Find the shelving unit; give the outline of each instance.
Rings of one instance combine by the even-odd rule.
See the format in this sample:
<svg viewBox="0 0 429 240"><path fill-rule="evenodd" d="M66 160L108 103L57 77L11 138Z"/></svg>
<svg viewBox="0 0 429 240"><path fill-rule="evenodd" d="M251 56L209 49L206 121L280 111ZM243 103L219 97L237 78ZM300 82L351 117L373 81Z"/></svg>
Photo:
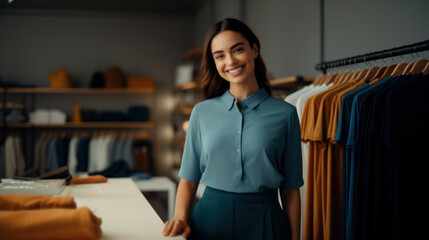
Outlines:
<svg viewBox="0 0 429 240"><path fill-rule="evenodd" d="M123 121L119 122L115 121L107 122L108 121L69 122L57 124L58 123L32 123L28 122L20 123L10 123L6 122L6 113L12 110L19 110L27 113L35 110L36 102L42 100L38 107L39 108L46 106L49 110L49 100L54 99L53 106L58 106L55 101L60 102L64 99L68 100L61 110L65 112L70 109L70 104L77 103L82 103L82 98L87 101L91 101L95 98L109 106L113 103L117 103L118 99L142 99L135 95L142 95L145 102L137 103L146 105L151 109L154 105L153 99L145 97L150 96L155 92L155 87L148 87L146 88L116 88L118 89L108 88L99 89L91 88L66 88L62 89L46 88L0 88L0 95L2 98L0 109L3 114L0 124L3 136L19 133L23 139L23 147L25 158L27 162L33 159L36 140L44 133L49 132L55 133L59 132L72 134L76 132L79 133L103 133L114 132L121 133L126 132L135 136L140 140L145 139L153 142L154 136L150 133L155 127L155 123L153 113L155 111L150 111L150 116L149 121L140 122L130 121ZM122 104L116 104L116 109L122 109ZM14 102L8 102L11 98ZM129 104L137 101L133 100Z"/></svg>

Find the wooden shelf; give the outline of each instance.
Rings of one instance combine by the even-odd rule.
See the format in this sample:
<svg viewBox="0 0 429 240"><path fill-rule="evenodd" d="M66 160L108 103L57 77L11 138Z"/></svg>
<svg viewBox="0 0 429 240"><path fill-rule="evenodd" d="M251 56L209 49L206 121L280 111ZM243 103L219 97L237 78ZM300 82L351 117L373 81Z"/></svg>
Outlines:
<svg viewBox="0 0 429 240"><path fill-rule="evenodd" d="M24 109L24 105L23 104L15 103L6 103L6 105L5 109L12 110L19 110ZM0 109L3 109L4 108L3 103L0 103Z"/></svg>
<svg viewBox="0 0 429 240"><path fill-rule="evenodd" d="M270 80L271 86L274 88L290 88L294 87L296 83L299 79L300 78L299 76L290 76L292 77L287 77L278 79ZM308 83L313 82L314 78L312 77L301 77L303 82L307 82Z"/></svg>
<svg viewBox="0 0 429 240"><path fill-rule="evenodd" d="M142 94L153 93L155 90L155 88L102 88L98 89L94 88L66 88L62 89L48 88L8 88L7 92L14 93L29 93L52 94ZM0 88L0 92L4 92L4 88Z"/></svg>
<svg viewBox="0 0 429 240"><path fill-rule="evenodd" d="M197 81L194 81L187 83L177 86L175 86L174 90L187 90L198 89L199 87L199 83Z"/></svg>
<svg viewBox="0 0 429 240"><path fill-rule="evenodd" d="M13 123L7 124L7 127L14 128L151 128L154 126L153 122L89 122L75 123L70 122L63 124L44 124L22 123Z"/></svg>

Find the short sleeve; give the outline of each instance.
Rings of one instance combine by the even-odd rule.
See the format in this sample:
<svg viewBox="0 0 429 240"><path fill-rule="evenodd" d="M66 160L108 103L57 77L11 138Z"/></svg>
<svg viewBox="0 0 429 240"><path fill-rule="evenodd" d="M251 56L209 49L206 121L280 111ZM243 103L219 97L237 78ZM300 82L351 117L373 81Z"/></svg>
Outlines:
<svg viewBox="0 0 429 240"><path fill-rule="evenodd" d="M199 121L197 111L197 106L195 106L191 114L186 134L185 144L179 174L180 177L190 181L198 183L200 181L202 173L200 169L201 149L201 134L199 125Z"/></svg>
<svg viewBox="0 0 429 240"><path fill-rule="evenodd" d="M282 157L281 172L284 177L284 180L281 186L282 189L297 189L301 187L304 183L302 173L302 160L301 143L301 139L300 126L297 114L296 108L294 108L289 117L287 125L286 140L286 144L284 152Z"/></svg>

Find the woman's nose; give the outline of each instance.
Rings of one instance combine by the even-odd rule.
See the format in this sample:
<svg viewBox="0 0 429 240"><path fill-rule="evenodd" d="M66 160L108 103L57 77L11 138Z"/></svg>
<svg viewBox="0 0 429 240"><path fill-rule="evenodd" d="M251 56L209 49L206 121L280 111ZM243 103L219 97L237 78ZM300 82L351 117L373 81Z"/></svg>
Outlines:
<svg viewBox="0 0 429 240"><path fill-rule="evenodd" d="M228 55L226 56L227 60L226 58L227 61L226 61L228 65L232 65L236 62L236 58L232 55Z"/></svg>

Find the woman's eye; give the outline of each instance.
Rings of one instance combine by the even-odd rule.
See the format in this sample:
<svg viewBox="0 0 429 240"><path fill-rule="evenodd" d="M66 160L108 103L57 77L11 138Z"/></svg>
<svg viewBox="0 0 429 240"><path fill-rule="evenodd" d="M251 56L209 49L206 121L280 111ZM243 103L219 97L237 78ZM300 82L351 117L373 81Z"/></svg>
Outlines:
<svg viewBox="0 0 429 240"><path fill-rule="evenodd" d="M235 50L235 53L238 53L243 51L243 48L239 48Z"/></svg>
<svg viewBox="0 0 429 240"><path fill-rule="evenodd" d="M223 55L217 55L216 54L215 59L222 59L223 57Z"/></svg>

